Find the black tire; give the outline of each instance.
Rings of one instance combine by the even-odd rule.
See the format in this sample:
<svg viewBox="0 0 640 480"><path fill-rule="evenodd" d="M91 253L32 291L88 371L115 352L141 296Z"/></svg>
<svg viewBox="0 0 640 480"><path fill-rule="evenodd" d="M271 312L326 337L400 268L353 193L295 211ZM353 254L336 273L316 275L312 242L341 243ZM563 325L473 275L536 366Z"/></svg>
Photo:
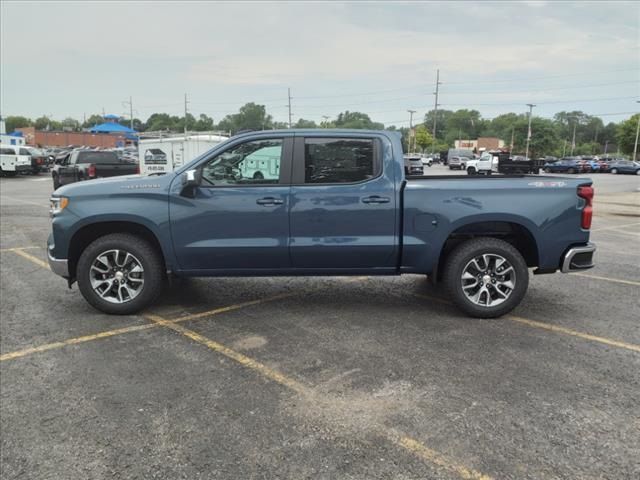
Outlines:
<svg viewBox="0 0 640 480"><path fill-rule="evenodd" d="M258 180L262 180L264 179L264 175L260 172L258 171L259 172L255 172L253 176L253 179Z"/></svg>
<svg viewBox="0 0 640 480"><path fill-rule="evenodd" d="M618 172L617 168L612 168L614 169L611 169L610 173L615 175L615 174L619 173Z"/></svg>
<svg viewBox="0 0 640 480"><path fill-rule="evenodd" d="M549 173L551 173L551 169L550 168L546 168L545 167L544 172L548 174Z"/></svg>
<svg viewBox="0 0 640 480"><path fill-rule="evenodd" d="M458 246L447 259L444 269L443 283L449 296L460 309L470 316L478 318L495 318L503 315L514 309L522 300L528 288L529 276L527 264L518 250L510 244L497 238L483 237L469 240ZM512 265L515 273L515 287L505 301L493 307L478 305L472 302L463 292L461 279L466 265L473 259L483 254L496 254L501 256Z"/></svg>
<svg viewBox="0 0 640 480"><path fill-rule="evenodd" d="M162 291L166 280L166 272L159 252L145 240L135 235L123 233L116 233L99 238L90 244L82 253L78 262L76 273L77 280L80 291L87 302L98 310L108 314L125 315L132 314L140 311L154 302ZM90 269L97 256L110 249L122 250L132 254L140 261L144 270L144 284L141 291L135 298L123 303L110 303L99 296L91 286L90 277Z"/></svg>
<svg viewBox="0 0 640 480"><path fill-rule="evenodd" d="M57 190L61 185L57 174L53 173L52 175L53 185L54 190Z"/></svg>
<svg viewBox="0 0 640 480"><path fill-rule="evenodd" d="M475 168L471 168L473 167L467 169L467 174L470 175L475 175L476 173L476 172Z"/></svg>
<svg viewBox="0 0 640 480"><path fill-rule="evenodd" d="M574 168L569 168L568 171L569 174L575 174L576 172Z"/></svg>

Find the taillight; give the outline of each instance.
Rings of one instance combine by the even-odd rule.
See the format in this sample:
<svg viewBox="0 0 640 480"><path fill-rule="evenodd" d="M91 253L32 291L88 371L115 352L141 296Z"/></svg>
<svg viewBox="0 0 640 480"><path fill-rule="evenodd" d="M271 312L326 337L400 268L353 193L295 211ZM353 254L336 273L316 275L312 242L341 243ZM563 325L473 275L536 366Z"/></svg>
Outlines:
<svg viewBox="0 0 640 480"><path fill-rule="evenodd" d="M593 211L593 205L594 190L592 186L580 186L579 185L577 195L585 200L585 205L582 211L582 215L581 224L582 229L590 229L592 221Z"/></svg>
<svg viewBox="0 0 640 480"><path fill-rule="evenodd" d="M87 171L89 177L94 178L92 177L96 177L96 167L94 164L90 164Z"/></svg>

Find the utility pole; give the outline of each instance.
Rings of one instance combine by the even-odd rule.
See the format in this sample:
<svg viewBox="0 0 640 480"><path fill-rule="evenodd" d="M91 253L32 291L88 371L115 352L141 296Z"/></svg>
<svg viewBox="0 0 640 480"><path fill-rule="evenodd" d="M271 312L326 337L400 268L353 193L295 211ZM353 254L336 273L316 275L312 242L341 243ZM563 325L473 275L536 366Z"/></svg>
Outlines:
<svg viewBox="0 0 640 480"><path fill-rule="evenodd" d="M528 161L529 157L529 152L530 142L532 134L531 130L532 114L532 109L537 105L531 104L526 104L529 108L528 128L527 137L525 156L525 157Z"/></svg>
<svg viewBox="0 0 640 480"><path fill-rule="evenodd" d="M292 122L291 103L291 92L289 87L288 89L288 120L289 128L292 128Z"/></svg>
<svg viewBox="0 0 640 480"><path fill-rule="evenodd" d="M636 132L633 155L633 160L635 163L636 159L638 146L638 142L640 131L640 115L638 115L638 119L636 131ZM640 103L640 101L636 101L636 103Z"/></svg>
<svg viewBox="0 0 640 480"><path fill-rule="evenodd" d="M434 110L433 135L433 149L435 149L437 132L437 114L439 103L438 105L439 86L441 83L439 80L439 69L437 69L436 84L436 88L434 93L435 97Z"/></svg>
<svg viewBox="0 0 640 480"><path fill-rule="evenodd" d="M510 147L510 153L512 153L514 148L514 138L515 128L516 127L512 126L512 131Z"/></svg>
<svg viewBox="0 0 640 480"><path fill-rule="evenodd" d="M128 101L123 101L123 106L129 106L130 114L130 126L132 130L133 128L133 110L132 97L130 96Z"/></svg>
<svg viewBox="0 0 640 480"><path fill-rule="evenodd" d="M573 131L572 142L571 147L570 156L573 156L573 154L575 146L575 140L577 123L577 119L575 119Z"/></svg>
<svg viewBox="0 0 640 480"><path fill-rule="evenodd" d="M605 157L606 156L608 148L608 144L609 142L607 139L605 142L604 153Z"/></svg>
<svg viewBox="0 0 640 480"><path fill-rule="evenodd" d="M633 159L634 163L636 160L637 153L638 147L638 142L640 131L640 116L639 114L638 119L636 133L634 146Z"/></svg>
<svg viewBox="0 0 640 480"><path fill-rule="evenodd" d="M562 156L565 157L566 151L567 139L564 140L563 148L563 152ZM606 146L605 148L605 154L606 152Z"/></svg>
<svg viewBox="0 0 640 480"><path fill-rule="evenodd" d="M187 122L188 104L187 93L185 93L184 96L184 131L185 139L186 141L187 133Z"/></svg>
<svg viewBox="0 0 640 480"><path fill-rule="evenodd" d="M410 115L410 124L409 137L408 148L409 152L406 153L412 153L411 140L413 136L414 142L415 145L415 133L413 130L413 126L412 122L413 114L417 111L413 110L410 110L410 109L406 111L411 114Z"/></svg>

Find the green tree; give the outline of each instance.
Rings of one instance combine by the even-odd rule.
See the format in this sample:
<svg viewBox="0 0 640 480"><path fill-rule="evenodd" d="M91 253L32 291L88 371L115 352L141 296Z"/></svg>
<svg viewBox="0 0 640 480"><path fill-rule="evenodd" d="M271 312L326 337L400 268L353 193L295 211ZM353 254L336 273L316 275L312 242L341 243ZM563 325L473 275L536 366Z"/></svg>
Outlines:
<svg viewBox="0 0 640 480"><path fill-rule="evenodd" d="M336 128L359 129L369 129L380 130L384 129L383 123L373 122L367 114L360 112L354 112L346 111L340 113L332 123Z"/></svg>
<svg viewBox="0 0 640 480"><path fill-rule="evenodd" d="M317 124L312 120L306 120L301 118L295 123L295 128L308 128L313 129L318 128Z"/></svg>
<svg viewBox="0 0 640 480"><path fill-rule="evenodd" d="M228 115L219 123L218 128L224 130L234 133L241 130L265 130L273 128L273 119L271 115L267 114L265 106L250 102L241 107L237 114Z"/></svg>
<svg viewBox="0 0 640 480"><path fill-rule="evenodd" d="M640 121L640 114L636 114L627 120L622 122L618 125L616 138L619 148L623 153L631 155L633 152L638 124Z"/></svg>
<svg viewBox="0 0 640 480"><path fill-rule="evenodd" d="M83 122L82 127L85 128L89 128L102 123L104 122L104 119L102 115L96 114L92 114Z"/></svg>
<svg viewBox="0 0 640 480"><path fill-rule="evenodd" d="M436 140L441 140L445 138L446 132L446 127L447 123L454 112L449 110L437 110L437 123L436 130L437 128ZM433 135L433 127L434 119L436 116L434 109L425 114L424 121L425 125Z"/></svg>
<svg viewBox="0 0 640 480"><path fill-rule="evenodd" d="M198 119L196 120L194 125L192 129L195 131L210 131L214 130L214 123L213 119L205 114L200 114Z"/></svg>
<svg viewBox="0 0 640 480"><path fill-rule="evenodd" d="M423 124L419 124L415 129L415 144L418 145L423 152L429 147L433 144L433 138L431 134Z"/></svg>
<svg viewBox="0 0 640 480"><path fill-rule="evenodd" d="M9 116L5 118L5 125L7 133L12 133L16 128L20 128L32 126L33 122L29 118L22 116Z"/></svg>
<svg viewBox="0 0 640 480"><path fill-rule="evenodd" d="M63 120L62 120L61 124L63 129L69 129L75 131L79 130L80 128L80 122L77 120L70 117L68 117Z"/></svg>

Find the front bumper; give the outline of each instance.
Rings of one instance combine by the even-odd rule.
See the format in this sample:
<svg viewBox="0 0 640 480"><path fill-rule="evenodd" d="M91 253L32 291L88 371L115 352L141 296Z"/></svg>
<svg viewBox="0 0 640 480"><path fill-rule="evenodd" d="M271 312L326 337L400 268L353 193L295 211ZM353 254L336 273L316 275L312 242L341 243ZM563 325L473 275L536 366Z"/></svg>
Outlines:
<svg viewBox="0 0 640 480"><path fill-rule="evenodd" d="M564 254L561 267L562 273L566 273L589 269L594 266L593 260L593 256L596 250L596 244L589 242L585 245L572 247Z"/></svg>
<svg viewBox="0 0 640 480"><path fill-rule="evenodd" d="M52 272L60 276L65 278L69 278L68 259L57 259L53 257L49 248L47 248L47 254L49 266Z"/></svg>
<svg viewBox="0 0 640 480"><path fill-rule="evenodd" d="M27 172L32 170L32 168L31 164L26 164L22 165L16 165L15 167L15 171L20 173L23 172Z"/></svg>

